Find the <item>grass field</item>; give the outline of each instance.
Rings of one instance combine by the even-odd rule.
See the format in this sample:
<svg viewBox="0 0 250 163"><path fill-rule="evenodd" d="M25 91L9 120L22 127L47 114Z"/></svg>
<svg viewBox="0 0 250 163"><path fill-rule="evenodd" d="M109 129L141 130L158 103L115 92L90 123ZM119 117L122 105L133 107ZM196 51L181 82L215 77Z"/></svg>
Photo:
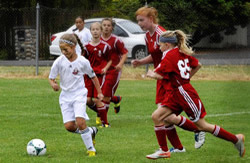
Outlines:
<svg viewBox="0 0 250 163"><path fill-rule="evenodd" d="M153 124L151 118L151 114L155 109L154 98L155 100L155 81L151 80L121 80L117 94L123 95L122 108L119 114L114 113L111 105L108 117L112 128L100 129L96 139L97 156L93 158L87 158L85 147L82 142L80 135L67 132L64 128L58 101L59 93L53 91L44 77L35 77L31 78L26 76L24 78L20 77L14 77L0 78L0 162L61 162L65 163L82 162L152 162L217 162L250 162L250 153L248 149L250 145L250 128L249 124L250 120L250 81L235 81L195 80L192 83L197 90L204 104L208 114L206 119L212 123L217 124L233 133L244 133L246 137L245 145L247 150L244 158L240 158L237 151L232 144L207 134L205 146L198 150L194 148L194 142L193 133L177 128L180 138L187 151L186 153L172 154L170 159L160 159L156 161L152 161L145 158L146 155L155 151L158 147L153 128ZM31 157L26 154L26 146L29 140L34 138L39 138L45 141L47 148L47 152L45 156L37 157ZM88 113L91 119L88 123L89 126L95 126L95 113L88 109Z"/></svg>

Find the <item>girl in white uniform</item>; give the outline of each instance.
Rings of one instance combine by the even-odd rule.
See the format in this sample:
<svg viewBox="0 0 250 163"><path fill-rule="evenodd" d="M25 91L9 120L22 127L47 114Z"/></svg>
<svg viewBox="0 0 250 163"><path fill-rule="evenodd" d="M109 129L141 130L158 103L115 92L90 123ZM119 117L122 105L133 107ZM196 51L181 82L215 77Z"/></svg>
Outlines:
<svg viewBox="0 0 250 163"><path fill-rule="evenodd" d="M86 122L89 118L86 112L87 90L85 87L84 78L84 74L87 74L92 80L97 90L99 99L102 100L103 96L100 86L99 82L95 74L90 65L89 61L82 56L76 54L75 48L77 44L76 37L72 34L64 34L60 39L60 49L64 55L62 55L56 59L52 66L51 71L49 77L49 81L54 91L59 91L60 88L62 89L59 99L64 125L68 131L81 134L82 139L87 149L88 156L95 156L96 150L93 145L94 137L97 132L97 127L87 127ZM60 87L57 83L55 79L59 73L60 77Z"/></svg>

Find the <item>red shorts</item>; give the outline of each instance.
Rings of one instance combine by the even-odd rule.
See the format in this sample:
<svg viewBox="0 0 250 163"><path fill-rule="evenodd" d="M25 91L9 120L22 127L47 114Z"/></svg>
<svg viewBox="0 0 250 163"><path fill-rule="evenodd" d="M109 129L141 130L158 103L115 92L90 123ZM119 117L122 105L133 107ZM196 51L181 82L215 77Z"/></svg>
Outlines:
<svg viewBox="0 0 250 163"><path fill-rule="evenodd" d="M164 88L162 82L162 80L157 80L156 91L156 99L155 103L158 104L162 103L164 99L164 97L166 93L165 89Z"/></svg>
<svg viewBox="0 0 250 163"><path fill-rule="evenodd" d="M191 121L196 122L201 118L204 118L206 114L206 112L204 106L199 97L198 94L193 87L189 84L184 84L186 85L181 86L176 89L175 89L167 96L166 97L163 102L162 105L169 107L173 112L178 114L183 111L185 111L185 112Z"/></svg>
<svg viewBox="0 0 250 163"><path fill-rule="evenodd" d="M104 83L102 87L102 91L104 96L107 97L112 97L115 93L117 89L120 79L121 73L121 71L117 72L119 71L114 70L110 72L106 72L108 73L104 76L103 83Z"/></svg>
<svg viewBox="0 0 250 163"><path fill-rule="evenodd" d="M91 79L86 75L84 76L85 84L86 89L87 87L88 92L87 97L94 97L96 98L98 94L96 89ZM101 75L97 75L98 81L99 79L100 86L102 85L103 77L105 76Z"/></svg>

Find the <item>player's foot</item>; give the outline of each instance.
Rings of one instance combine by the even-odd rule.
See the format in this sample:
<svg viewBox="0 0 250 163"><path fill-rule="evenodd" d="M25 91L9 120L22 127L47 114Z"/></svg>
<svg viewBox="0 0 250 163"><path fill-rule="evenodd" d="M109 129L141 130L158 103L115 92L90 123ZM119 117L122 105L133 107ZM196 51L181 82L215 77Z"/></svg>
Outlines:
<svg viewBox="0 0 250 163"><path fill-rule="evenodd" d="M206 133L202 131L201 131L197 133L195 133L195 148L198 149L205 143L205 135Z"/></svg>
<svg viewBox="0 0 250 163"><path fill-rule="evenodd" d="M185 148L183 146L183 149L179 150L181 149L170 148L170 150L168 150L172 153L181 153L186 152Z"/></svg>
<svg viewBox="0 0 250 163"><path fill-rule="evenodd" d="M120 106L122 98L121 96L117 96L119 101L116 103L114 103L114 110L116 114L119 113L120 109Z"/></svg>
<svg viewBox="0 0 250 163"><path fill-rule="evenodd" d="M244 145L245 137L243 134L237 134L236 136L238 139L238 141L235 145L235 147L239 152L240 157L243 157L245 153L245 149Z"/></svg>
<svg viewBox="0 0 250 163"><path fill-rule="evenodd" d="M146 156L146 158L151 159L167 158L170 158L171 154L169 151L163 151L161 148L159 149L154 153Z"/></svg>
<svg viewBox="0 0 250 163"><path fill-rule="evenodd" d="M93 145L95 146L96 143L95 138L98 132L98 129L95 127L89 127L93 130L92 137Z"/></svg>
<svg viewBox="0 0 250 163"><path fill-rule="evenodd" d="M96 152L94 151L87 151L88 156L91 157L96 156Z"/></svg>
<svg viewBox="0 0 250 163"><path fill-rule="evenodd" d="M96 123L97 125L101 125L102 123L100 117L96 117Z"/></svg>
<svg viewBox="0 0 250 163"><path fill-rule="evenodd" d="M108 124L102 124L102 125L98 127L100 128L107 128L112 127Z"/></svg>

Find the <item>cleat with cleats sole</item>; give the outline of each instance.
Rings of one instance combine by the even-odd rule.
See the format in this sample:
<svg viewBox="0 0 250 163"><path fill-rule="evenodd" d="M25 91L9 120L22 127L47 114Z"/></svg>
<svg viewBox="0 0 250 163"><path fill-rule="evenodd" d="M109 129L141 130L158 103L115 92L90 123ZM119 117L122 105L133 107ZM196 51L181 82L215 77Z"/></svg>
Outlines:
<svg viewBox="0 0 250 163"><path fill-rule="evenodd" d="M238 139L238 141L235 145L235 147L239 152L240 157L244 157L245 151L244 143L245 139L245 136L242 134L237 134L236 136Z"/></svg>
<svg viewBox="0 0 250 163"><path fill-rule="evenodd" d="M96 152L94 151L87 151L88 156L91 157L96 156Z"/></svg>
<svg viewBox="0 0 250 163"><path fill-rule="evenodd" d="M184 146L182 150L179 149L171 148L170 149L169 151L172 153L183 153L187 151L185 149Z"/></svg>
<svg viewBox="0 0 250 163"><path fill-rule="evenodd" d="M205 143L205 135L206 133L202 131L201 131L197 133L195 133L195 148L198 149Z"/></svg>
<svg viewBox="0 0 250 163"><path fill-rule="evenodd" d="M170 158L171 155L170 151L163 151L161 148L154 153L146 156L146 158L156 160L154 159L165 158Z"/></svg>
<svg viewBox="0 0 250 163"><path fill-rule="evenodd" d="M96 123L97 125L101 125L102 123L100 117L96 117Z"/></svg>
<svg viewBox="0 0 250 163"><path fill-rule="evenodd" d="M98 127L100 128L107 128L112 127L108 124L102 124L102 125Z"/></svg>
<svg viewBox="0 0 250 163"><path fill-rule="evenodd" d="M117 96L119 100L117 103L114 103L114 110L116 114L119 113L120 109L120 106L122 98L121 96Z"/></svg>

